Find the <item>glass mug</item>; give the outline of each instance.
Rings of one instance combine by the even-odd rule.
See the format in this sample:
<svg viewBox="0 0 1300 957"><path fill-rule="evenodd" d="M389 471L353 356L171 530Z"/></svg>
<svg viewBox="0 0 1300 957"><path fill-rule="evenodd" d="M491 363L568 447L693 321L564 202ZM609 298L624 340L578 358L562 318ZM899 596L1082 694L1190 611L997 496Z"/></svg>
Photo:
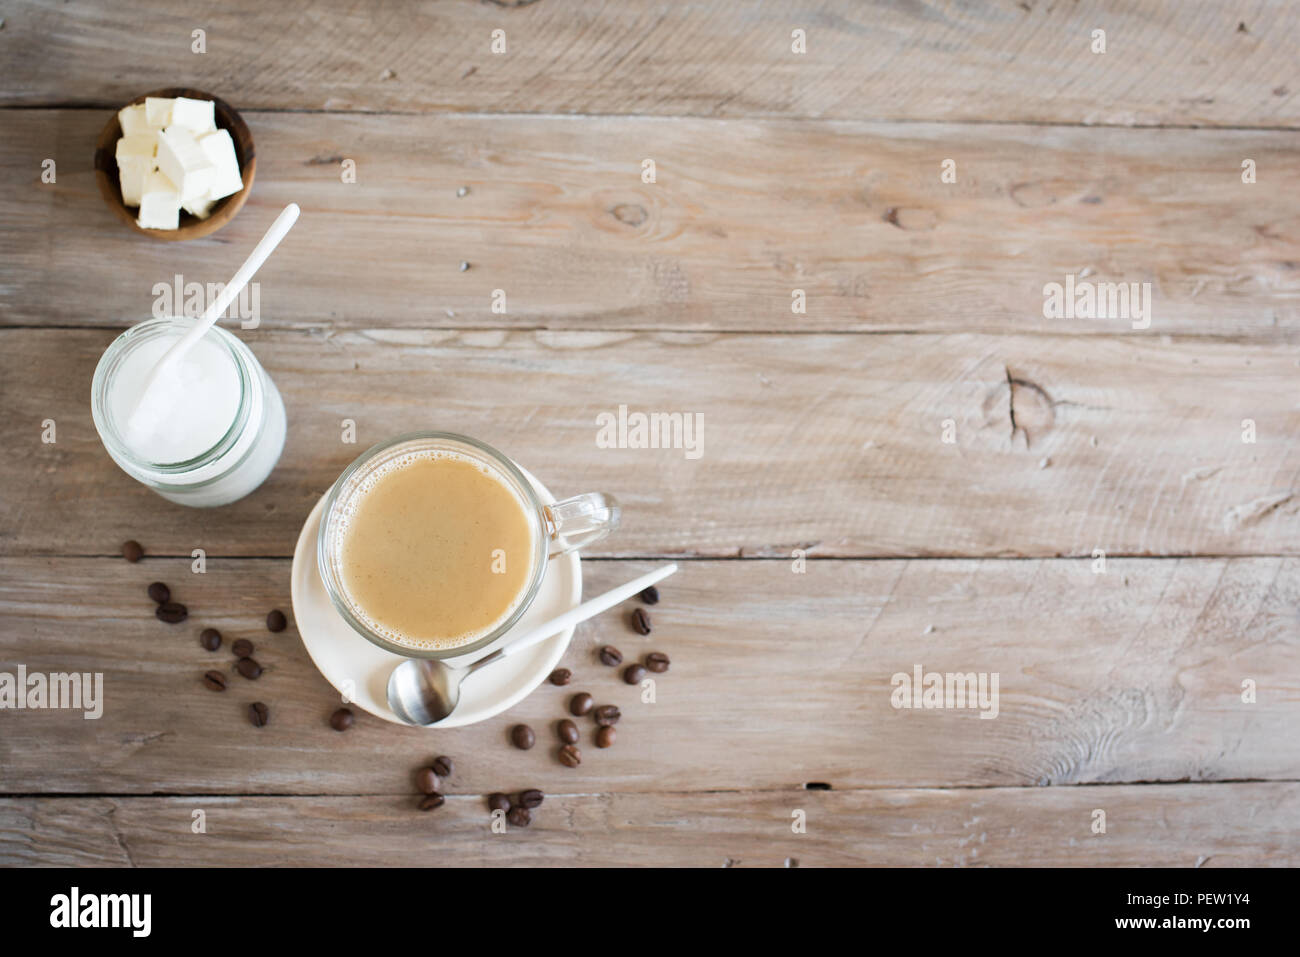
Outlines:
<svg viewBox="0 0 1300 957"><path fill-rule="evenodd" d="M466 436L445 432L414 432L374 445L347 467L330 490L323 509L317 541L317 559L323 584L336 610L355 632L383 649L408 658L454 658L487 646L508 632L527 611L540 590L550 559L601 540L619 525L621 509L613 497L600 493L587 493L546 505L529 480L509 458L494 448ZM389 463L404 456L429 452L449 452L485 467L515 495L532 527L533 554L527 582L513 611L488 634L454 647L420 647L391 640L366 624L362 613L341 583L342 519L351 512L368 478Z"/></svg>

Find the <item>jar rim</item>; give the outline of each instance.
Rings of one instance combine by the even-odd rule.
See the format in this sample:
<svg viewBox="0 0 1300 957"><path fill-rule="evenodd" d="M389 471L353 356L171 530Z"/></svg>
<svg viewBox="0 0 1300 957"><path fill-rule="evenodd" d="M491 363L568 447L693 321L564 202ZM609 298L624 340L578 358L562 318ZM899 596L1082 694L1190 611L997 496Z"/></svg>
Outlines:
<svg viewBox="0 0 1300 957"><path fill-rule="evenodd" d="M135 453L125 442L110 411L109 395L113 374L131 349L175 330L185 331L196 319L180 316L153 317L131 326L110 343L97 364L92 383L92 417L101 439L112 455L135 468L165 476L179 476L215 463L235 447L246 427L251 413L252 373L238 347L243 345L231 333L214 325L204 335L220 342L230 356L239 377L240 389L239 402L230 425L213 446L184 461L168 463L154 462Z"/></svg>

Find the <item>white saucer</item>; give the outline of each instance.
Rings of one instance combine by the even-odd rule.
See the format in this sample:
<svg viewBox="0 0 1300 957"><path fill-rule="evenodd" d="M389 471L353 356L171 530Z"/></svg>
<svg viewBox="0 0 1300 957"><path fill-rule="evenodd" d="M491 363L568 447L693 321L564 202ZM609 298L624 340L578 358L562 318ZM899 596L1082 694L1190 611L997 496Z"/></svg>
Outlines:
<svg viewBox="0 0 1300 957"><path fill-rule="evenodd" d="M317 535L326 492L317 503L300 533L293 559L291 592L294 615L301 638L316 668L346 699L374 715L397 724L404 724L387 705L386 690L389 674L404 659L376 646L351 629L334 608L320 578L316 554ZM470 676L463 685L461 699L453 715L435 726L441 728L464 726L485 720L510 708L531 693L556 667L574 633L573 627L528 649L522 650ZM447 662L466 664L508 641L510 637L575 607L581 602L582 580L580 560L576 551L551 559L536 599L510 632L488 647ZM532 475L521 469L545 504L555 502L554 496Z"/></svg>

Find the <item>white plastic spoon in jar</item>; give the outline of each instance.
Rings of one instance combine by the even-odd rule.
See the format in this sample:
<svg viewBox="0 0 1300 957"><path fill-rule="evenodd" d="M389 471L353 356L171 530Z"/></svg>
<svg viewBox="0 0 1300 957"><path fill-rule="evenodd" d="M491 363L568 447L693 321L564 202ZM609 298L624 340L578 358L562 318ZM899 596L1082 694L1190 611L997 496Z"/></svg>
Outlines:
<svg viewBox="0 0 1300 957"><path fill-rule="evenodd" d="M227 284L190 329L167 350L149 372L126 420L127 431L141 430L140 415L142 409L148 407L147 397L163 376L204 336L240 293L286 235L299 217L300 209L296 203L290 203L279 215L245 261Z"/></svg>

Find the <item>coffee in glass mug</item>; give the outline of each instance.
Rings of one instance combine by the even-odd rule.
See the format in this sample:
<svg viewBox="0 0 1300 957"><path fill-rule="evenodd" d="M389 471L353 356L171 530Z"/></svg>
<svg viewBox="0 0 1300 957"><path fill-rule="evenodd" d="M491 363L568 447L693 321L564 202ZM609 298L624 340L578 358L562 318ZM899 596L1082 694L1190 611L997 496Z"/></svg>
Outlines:
<svg viewBox="0 0 1300 957"><path fill-rule="evenodd" d="M318 556L326 588L337 609L355 630L381 646L410 657L456 656L492 642L518 620L538 592L549 558L605 537L618 523L619 509L611 497L594 492L549 505L541 503L531 483L507 457L481 442L451 433L416 433L383 443L367 451L340 476L328 498L318 541Z"/></svg>

